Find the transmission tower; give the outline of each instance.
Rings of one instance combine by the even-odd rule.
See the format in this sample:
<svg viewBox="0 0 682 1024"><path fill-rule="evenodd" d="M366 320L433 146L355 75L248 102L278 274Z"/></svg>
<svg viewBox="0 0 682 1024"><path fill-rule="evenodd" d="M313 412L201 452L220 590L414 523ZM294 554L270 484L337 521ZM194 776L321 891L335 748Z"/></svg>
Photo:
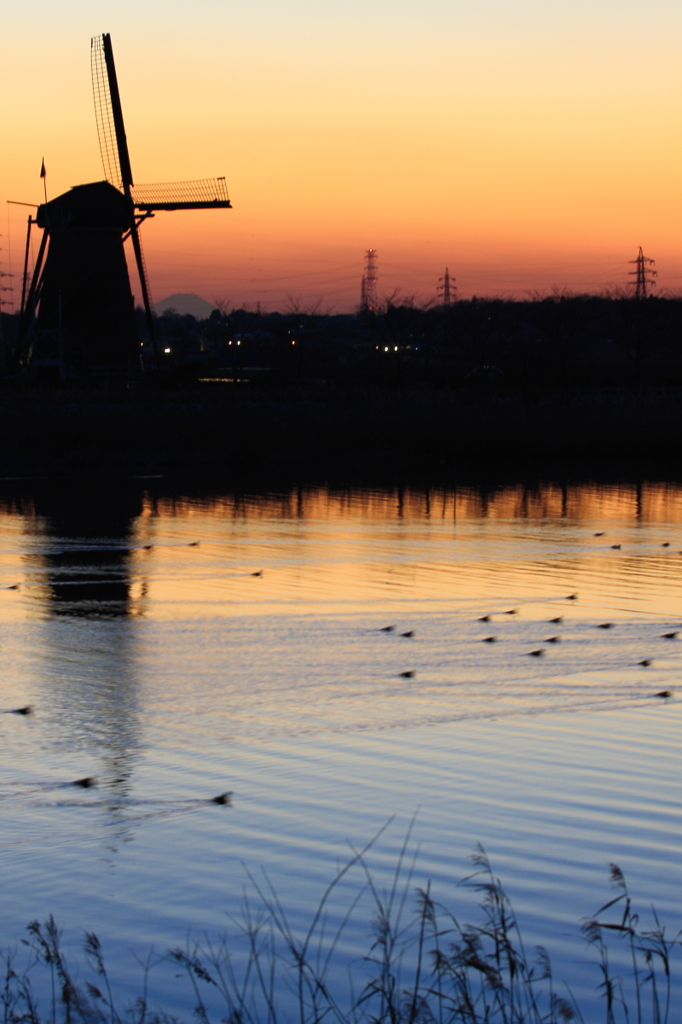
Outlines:
<svg viewBox="0 0 682 1024"><path fill-rule="evenodd" d="M5 306L13 305L13 294L9 301L3 297L2 292L12 292L11 280L9 286L0 283L0 314ZM10 273L0 270L0 279L6 278L10 279L14 276ZM1 337L1 326L0 328L0 339Z"/></svg>
<svg viewBox="0 0 682 1024"><path fill-rule="evenodd" d="M455 278L450 277L447 266L443 277L439 278L439 283L437 289L438 296L442 298L442 306L449 306L453 300L456 292Z"/></svg>
<svg viewBox="0 0 682 1024"><path fill-rule="evenodd" d="M644 256L641 245L636 259L628 262L636 265L634 270L628 274L635 277L635 299L643 299L647 298L648 290L656 284L655 279L658 272L652 269L655 264L655 260Z"/></svg>
<svg viewBox="0 0 682 1024"><path fill-rule="evenodd" d="M6 306L13 306L13 297L11 297L9 301L0 295L0 312L2 312L2 308ZM12 286L8 286L0 285L0 293L4 292L8 292L12 293L13 291ZM7 274L9 273L0 272L0 278L6 277L10 277L13 275Z"/></svg>
<svg viewBox="0 0 682 1024"><path fill-rule="evenodd" d="M365 270L361 284L361 309L370 312L375 312L378 307L377 288L377 259L378 255L376 250L369 248L365 254Z"/></svg>

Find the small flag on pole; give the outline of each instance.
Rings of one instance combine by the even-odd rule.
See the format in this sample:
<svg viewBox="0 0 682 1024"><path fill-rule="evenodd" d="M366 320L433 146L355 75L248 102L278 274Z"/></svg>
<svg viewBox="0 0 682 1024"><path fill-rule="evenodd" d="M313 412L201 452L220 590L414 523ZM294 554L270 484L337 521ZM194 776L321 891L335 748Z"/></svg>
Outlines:
<svg viewBox="0 0 682 1024"><path fill-rule="evenodd" d="M41 179L44 179L46 176L46 171L45 167L44 158L42 159L40 175Z"/></svg>

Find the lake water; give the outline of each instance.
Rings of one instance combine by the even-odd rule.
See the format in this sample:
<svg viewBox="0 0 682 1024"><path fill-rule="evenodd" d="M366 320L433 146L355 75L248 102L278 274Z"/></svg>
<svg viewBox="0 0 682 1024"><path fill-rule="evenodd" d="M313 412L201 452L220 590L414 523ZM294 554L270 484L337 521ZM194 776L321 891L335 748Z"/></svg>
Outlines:
<svg viewBox="0 0 682 1024"><path fill-rule="evenodd" d="M676 695L682 662L682 485L661 482L418 489L308 487L245 491L172 485L160 479L108 483L4 482L0 487L0 613L3 710L33 705L32 716L0 715L0 783L3 946L19 940L28 921L54 914L74 955L84 928L99 933L117 990L131 998L139 992L139 958L225 929L239 948L234 916L265 871L295 928L306 923L336 869L392 819L367 856L377 887L388 886L408 827L420 848L411 887L431 882L433 895L461 915L476 917L473 896L457 882L472 871L469 856L481 842L512 900L528 945L546 944L558 978L570 982L588 1023L605 1015L595 992L600 977L579 934L579 923L609 899L608 864L619 864L645 919L652 902L673 932L682 924L680 708ZM185 1014L194 1004L185 982L162 966L152 973L151 998ZM338 955L347 960L368 948L372 907L363 897L343 934ZM364 879L358 867L330 901L330 923L338 920ZM82 777L97 777L90 790L70 785ZM232 790L232 807L210 800ZM286 985L277 998L288 1009Z"/></svg>

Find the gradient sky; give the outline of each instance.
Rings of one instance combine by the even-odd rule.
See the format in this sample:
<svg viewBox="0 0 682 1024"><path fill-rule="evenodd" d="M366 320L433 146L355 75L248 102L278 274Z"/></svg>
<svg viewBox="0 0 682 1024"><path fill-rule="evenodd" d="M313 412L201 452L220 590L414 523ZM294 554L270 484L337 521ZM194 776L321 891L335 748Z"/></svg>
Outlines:
<svg viewBox="0 0 682 1024"><path fill-rule="evenodd" d="M515 0L254 0L239 4L226 0L116 0L25 0L4 10L0 68L4 139L0 151L0 180L5 199L41 202L40 161L46 158L48 198L73 185L102 178L90 83L90 37L107 31L112 37L135 183L226 175L233 211L160 213L142 232L154 299L192 290L208 299L282 309L291 300L343 311L358 305L364 250L373 245L379 252L379 295L399 290L420 299L435 298L437 280L447 264L461 295L518 294L559 286L588 291L625 284L639 245L656 261L660 291L682 291L682 96L679 48L682 37L682 6L672 0ZM2 270L18 275L28 210L9 206L2 231Z"/></svg>

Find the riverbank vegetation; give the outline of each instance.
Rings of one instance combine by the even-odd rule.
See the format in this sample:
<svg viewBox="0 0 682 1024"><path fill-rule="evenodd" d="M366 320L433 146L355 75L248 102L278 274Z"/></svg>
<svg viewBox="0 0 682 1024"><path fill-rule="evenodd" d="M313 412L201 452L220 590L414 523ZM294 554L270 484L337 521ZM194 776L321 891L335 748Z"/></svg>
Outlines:
<svg viewBox="0 0 682 1024"><path fill-rule="evenodd" d="M320 1024L323 1020L346 1024L561 1024L571 1021L593 1024L669 1024L680 1014L673 999L681 935L669 937L653 910L650 926L642 923L619 867L611 865L612 897L581 927L592 954L581 966L594 984L595 996L589 1008L580 1006L569 987L554 975L549 956L543 948L527 951L510 901L482 849L473 856L474 872L463 883L478 894L478 921L464 923L452 909L441 904L430 884L412 891L414 856L409 852L409 833L388 889L378 887L366 862L370 845L353 856L332 881L305 927L293 927L273 887L250 878L255 889L240 918L232 922L242 956L236 955L230 938L194 940L144 964L139 996L124 1008L109 980L101 941L87 932L83 944L84 965L77 965L71 952L64 950L55 920L31 923L22 947L29 959L22 967L18 950L3 953L4 975L0 998L4 1024L55 1024L59 1021L87 1024L169 1024L183 1020L237 1024ZM329 916L330 898L353 868L364 873L365 884L341 915ZM367 947L349 958L341 952L344 930L357 914L366 914ZM151 971L166 970L164 1006L148 997ZM178 1014L179 996L172 996L182 981L190 998L190 1012ZM336 959L344 960L340 982ZM90 979L80 978L86 964Z"/></svg>

